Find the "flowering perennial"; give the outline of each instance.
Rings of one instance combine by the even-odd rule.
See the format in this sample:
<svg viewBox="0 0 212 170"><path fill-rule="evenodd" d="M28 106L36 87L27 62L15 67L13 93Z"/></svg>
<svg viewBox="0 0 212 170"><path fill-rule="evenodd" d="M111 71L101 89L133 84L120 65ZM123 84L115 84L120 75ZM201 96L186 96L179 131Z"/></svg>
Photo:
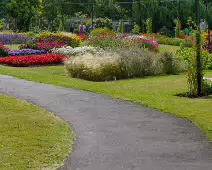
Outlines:
<svg viewBox="0 0 212 170"><path fill-rule="evenodd" d="M46 50L40 50L26 49L22 49L20 50L8 50L9 55L12 56L16 56L27 55L42 54L46 54Z"/></svg>
<svg viewBox="0 0 212 170"><path fill-rule="evenodd" d="M40 56L19 56L21 57L14 56L2 58L0 58L0 64L3 64L18 67L26 67L36 65L42 65L55 64L59 64L63 63L63 62L66 58L66 56L64 56L57 54L44 54Z"/></svg>
<svg viewBox="0 0 212 170"><path fill-rule="evenodd" d="M69 56L82 55L86 53L99 53L104 50L98 48L87 46L73 48L69 46L65 46L60 48L55 48L50 51L53 53Z"/></svg>
<svg viewBox="0 0 212 170"><path fill-rule="evenodd" d="M30 41L31 37L25 35L17 34L0 34L0 41L4 44L20 44L25 43L29 41Z"/></svg>

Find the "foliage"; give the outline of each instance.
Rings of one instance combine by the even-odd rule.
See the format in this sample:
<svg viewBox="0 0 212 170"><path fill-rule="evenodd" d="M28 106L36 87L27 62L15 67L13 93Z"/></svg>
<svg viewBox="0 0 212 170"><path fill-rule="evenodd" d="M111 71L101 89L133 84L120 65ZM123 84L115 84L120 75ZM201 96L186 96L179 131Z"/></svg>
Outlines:
<svg viewBox="0 0 212 170"><path fill-rule="evenodd" d="M152 18L148 18L146 21L146 28L147 34L151 34L152 32Z"/></svg>
<svg viewBox="0 0 212 170"><path fill-rule="evenodd" d="M102 34L114 34L116 33L108 28L96 28L92 30L91 35L94 36L98 36Z"/></svg>
<svg viewBox="0 0 212 170"><path fill-rule="evenodd" d="M191 47L194 45L195 41L190 39L191 38L183 39L175 38L171 38L163 37L160 36L156 38L157 42L160 44L171 45L176 46Z"/></svg>
<svg viewBox="0 0 212 170"><path fill-rule="evenodd" d="M108 28L110 30L114 29L113 28L113 26L111 22L108 18L99 18L94 20L95 28Z"/></svg>
<svg viewBox="0 0 212 170"><path fill-rule="evenodd" d="M42 50L49 51L54 48L58 48L64 46L65 46L65 44L61 44L57 42L38 42L37 45L37 49Z"/></svg>
<svg viewBox="0 0 212 170"><path fill-rule="evenodd" d="M30 26L30 22L32 13L36 14L36 11L39 11L40 0L13 0L8 2L7 7L9 15L15 19L17 23L17 27L13 29L16 31L18 30L23 31L29 31Z"/></svg>
<svg viewBox="0 0 212 170"><path fill-rule="evenodd" d="M33 40L29 43L23 44L20 46L20 49L30 48L35 49L42 49L49 50L55 47L60 47L66 45L70 46L75 47L79 46L83 40L83 37L82 37L75 35L65 35L61 33L41 32L43 33L41 33L37 34Z"/></svg>
<svg viewBox="0 0 212 170"><path fill-rule="evenodd" d="M124 30L123 25L123 21L122 20L123 19L119 20L119 24L117 30L118 33L123 33L123 28Z"/></svg>
<svg viewBox="0 0 212 170"><path fill-rule="evenodd" d="M139 34L140 32L140 26L139 26L136 24L135 24L133 29L132 32L134 34Z"/></svg>
<svg viewBox="0 0 212 170"><path fill-rule="evenodd" d="M0 57L3 57L8 56L8 50L6 46L4 46L0 41Z"/></svg>
<svg viewBox="0 0 212 170"><path fill-rule="evenodd" d="M187 72L185 74L187 75L187 79L189 94L194 97L198 95L197 92L197 84L196 67L196 53L195 48L185 48L181 47L177 52L176 54L180 57L186 62L187 66ZM211 63L209 63L211 59L211 55L208 52L201 49L201 61L202 65L201 66L203 70L207 68Z"/></svg>
<svg viewBox="0 0 212 170"><path fill-rule="evenodd" d="M175 37L177 37L181 36L181 23L179 19L179 18L175 19L174 18L175 28Z"/></svg>
<svg viewBox="0 0 212 170"><path fill-rule="evenodd" d="M172 35L172 33L167 27L163 26L163 27L159 29L158 34L165 36L171 37Z"/></svg>
<svg viewBox="0 0 212 170"><path fill-rule="evenodd" d="M63 62L66 57L58 54L43 54L40 56L18 56L20 57L14 56L2 58L0 58L0 64L3 64L16 67L26 67L36 65L44 65L55 64L59 64L63 63Z"/></svg>
<svg viewBox="0 0 212 170"><path fill-rule="evenodd" d="M1 32L4 28L4 20L2 19L0 19L0 30Z"/></svg>
<svg viewBox="0 0 212 170"><path fill-rule="evenodd" d="M80 37L76 35L65 36L64 34L60 33L43 32L38 34L37 34L35 38L34 37L33 42L56 42L62 44L68 45L74 47L75 47L79 46L82 41L81 37Z"/></svg>
<svg viewBox="0 0 212 170"><path fill-rule="evenodd" d="M189 17L188 21L187 19L187 24L190 29L196 30L197 26L195 22L193 21L192 17Z"/></svg>
<svg viewBox="0 0 212 170"><path fill-rule="evenodd" d="M158 44L157 42L153 40L149 40L139 36L133 36L126 34L121 34L117 35L111 34L102 34L100 35L91 37L84 42L85 45L91 46L98 47L106 49L115 49L124 48L128 49L134 47L142 48L146 48L152 51L158 51Z"/></svg>
<svg viewBox="0 0 212 170"><path fill-rule="evenodd" d="M203 93L206 95L211 95L212 93L212 78L203 78Z"/></svg>
<svg viewBox="0 0 212 170"><path fill-rule="evenodd" d="M71 57L65 61L65 67L69 75L74 78L79 78L92 81L105 81L123 79L137 77L141 77L154 75L169 74L174 74L179 73L180 69L180 64L176 62L173 58L173 54L166 53L159 56L155 57L153 53L148 52L135 47L130 49L118 49L114 50L104 51L94 53L89 51L82 54L75 55L75 57ZM169 61L166 60L169 59Z"/></svg>
<svg viewBox="0 0 212 170"><path fill-rule="evenodd" d="M177 74L182 72L185 71L186 67L184 63L180 60L180 58L173 53L167 52L163 52L165 53L161 53L159 56L157 64L157 70L159 70L159 74L164 74L162 75L171 74Z"/></svg>

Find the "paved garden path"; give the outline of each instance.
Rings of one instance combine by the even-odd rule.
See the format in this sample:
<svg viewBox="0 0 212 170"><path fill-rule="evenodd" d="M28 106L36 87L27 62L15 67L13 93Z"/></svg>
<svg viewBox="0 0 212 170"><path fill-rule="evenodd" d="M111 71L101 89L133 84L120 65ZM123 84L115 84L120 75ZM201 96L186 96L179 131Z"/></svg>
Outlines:
<svg viewBox="0 0 212 170"><path fill-rule="evenodd" d="M59 170L212 170L212 145L210 145L205 137L196 126L185 120L151 109L129 102L121 101L93 93L81 91L32 82L22 80L7 76L0 75L0 93L14 96L27 101L44 108L54 113L69 123L77 134L77 139L74 145L74 149L65 163L65 165Z"/></svg>

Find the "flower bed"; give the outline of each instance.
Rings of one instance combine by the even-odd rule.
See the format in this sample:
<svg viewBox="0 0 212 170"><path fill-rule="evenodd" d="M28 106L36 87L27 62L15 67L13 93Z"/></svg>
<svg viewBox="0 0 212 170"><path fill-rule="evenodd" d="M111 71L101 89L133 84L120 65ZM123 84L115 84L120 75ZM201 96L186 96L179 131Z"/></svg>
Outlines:
<svg viewBox="0 0 212 170"><path fill-rule="evenodd" d="M23 49L19 50L8 50L9 55L11 56L15 56L28 55L35 55L38 54L36 55L42 54L46 54L46 50L40 50L26 49Z"/></svg>
<svg viewBox="0 0 212 170"><path fill-rule="evenodd" d="M92 53L97 53L98 51L100 52L103 50L95 47L86 46L73 48L69 46L65 46L60 48L55 48L50 51L53 53L59 54L71 57L72 56L78 55L82 55L89 52Z"/></svg>
<svg viewBox="0 0 212 170"><path fill-rule="evenodd" d="M92 36L84 42L85 45L89 45L106 49L114 49L125 48L129 49L133 47L146 48L150 50L157 51L158 51L158 44L157 42L153 40L149 40L140 36L134 36L127 34L121 34L117 35L113 34L102 34L98 36Z"/></svg>
<svg viewBox="0 0 212 170"><path fill-rule="evenodd" d="M3 64L16 67L25 67L37 65L44 65L55 64L59 64L63 63L63 62L66 58L66 56L64 56L57 54L44 54L40 56L18 56L20 57L14 56L2 58L0 58L0 64Z"/></svg>
<svg viewBox="0 0 212 170"><path fill-rule="evenodd" d="M18 34L0 34L0 41L4 44L20 44L25 43L31 40L31 37L29 36Z"/></svg>

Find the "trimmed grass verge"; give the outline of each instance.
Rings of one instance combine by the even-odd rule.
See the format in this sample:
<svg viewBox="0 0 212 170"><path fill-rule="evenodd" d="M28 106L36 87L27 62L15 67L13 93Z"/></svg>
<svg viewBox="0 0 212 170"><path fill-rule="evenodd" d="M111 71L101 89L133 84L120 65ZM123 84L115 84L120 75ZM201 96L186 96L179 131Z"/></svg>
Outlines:
<svg viewBox="0 0 212 170"><path fill-rule="evenodd" d="M212 98L201 98L193 99L178 97L174 95L178 93L182 93L187 91L186 80L185 75L160 76L143 78L124 80L117 81L111 82L91 82L83 80L70 78L66 76L63 66L38 67L39 68L16 68L10 67L0 66L0 74L8 75L28 80L33 81L60 86L68 88L72 88L104 94L112 97L141 103L143 105L163 111L163 112L175 114L176 116L188 119L197 125L207 135L212 142ZM208 76L212 77L212 71L208 71L207 74Z"/></svg>
<svg viewBox="0 0 212 170"><path fill-rule="evenodd" d="M24 101L18 100L12 97L5 96L0 94L0 135L1 133L0 142L0 169L13 169L17 170L26 169L56 169L61 166L71 150L72 143L74 139L74 134L68 124L52 114L42 109L35 106Z"/></svg>
<svg viewBox="0 0 212 170"><path fill-rule="evenodd" d="M10 44L12 45L8 44L10 45L6 45L6 47L11 49L12 50L19 50L19 46L22 44Z"/></svg>
<svg viewBox="0 0 212 170"><path fill-rule="evenodd" d="M171 52L175 53L179 48L180 50L180 46L178 46L166 45L160 44L159 47L159 51L162 52Z"/></svg>

